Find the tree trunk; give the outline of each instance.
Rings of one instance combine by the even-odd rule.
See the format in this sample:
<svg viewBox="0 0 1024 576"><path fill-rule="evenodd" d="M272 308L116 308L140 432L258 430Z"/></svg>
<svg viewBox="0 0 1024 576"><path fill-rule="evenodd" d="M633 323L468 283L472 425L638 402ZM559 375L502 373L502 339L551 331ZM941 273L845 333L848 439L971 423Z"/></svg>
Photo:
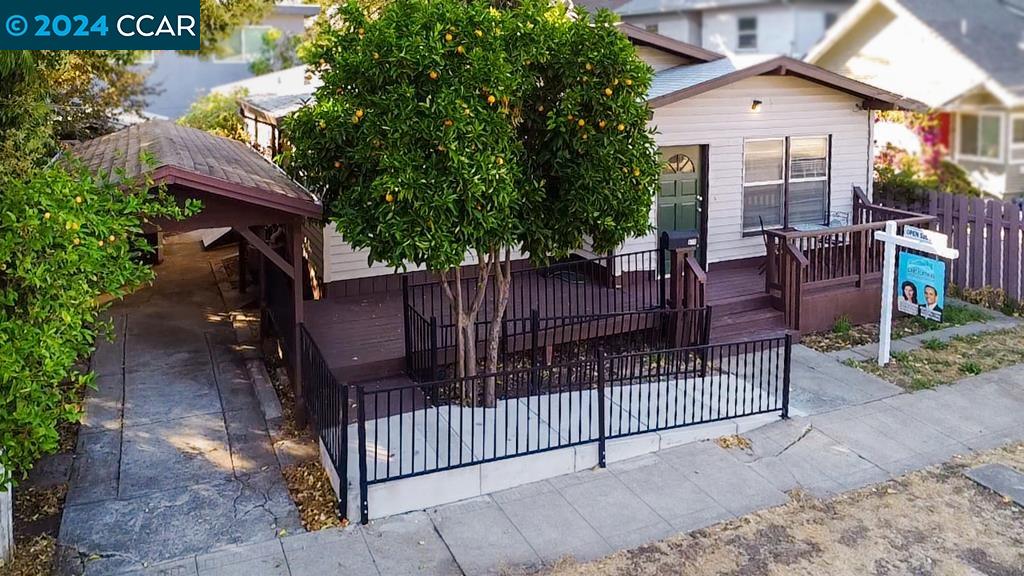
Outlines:
<svg viewBox="0 0 1024 576"><path fill-rule="evenodd" d="M488 329L486 358L485 359L485 373L492 374L496 372L502 333L503 320L508 301L511 277L510 272L510 265L511 249L506 249L504 261L501 260L500 248L492 251L491 259L495 262L495 281L496 297L495 306ZM491 407L496 404L496 382L494 376L486 377L484 395L485 406Z"/></svg>
<svg viewBox="0 0 1024 576"><path fill-rule="evenodd" d="M486 254L477 249L479 260L479 273L476 283L476 292L471 296L463 293L461 266L454 268L454 286L449 281L449 271L441 272L443 290L452 305L452 315L455 320L456 374L457 378L471 378L477 374L477 359L475 335L475 326L479 311L485 299L488 280L493 259L489 259ZM476 403L476 386L472 385L472 404ZM465 402L466 395L464 386L461 396Z"/></svg>

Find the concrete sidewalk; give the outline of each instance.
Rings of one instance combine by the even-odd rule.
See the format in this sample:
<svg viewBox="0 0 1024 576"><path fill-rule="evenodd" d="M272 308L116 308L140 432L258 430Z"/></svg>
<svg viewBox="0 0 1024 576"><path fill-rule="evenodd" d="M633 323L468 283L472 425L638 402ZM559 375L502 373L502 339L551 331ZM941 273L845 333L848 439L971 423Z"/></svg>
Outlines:
<svg viewBox="0 0 1024 576"><path fill-rule="evenodd" d="M713 442L692 444L578 473L528 485L487 496L345 529L325 530L184 559L138 573L188 575L274 575L309 576L341 574L495 574L504 569L534 570L568 555L584 561L787 502L786 491L798 488L823 498L949 460L954 454L989 448L1024 439L1024 369L1013 367L962 380L956 385L910 394L806 348L796 347L793 372L794 408L805 415L781 421L746 434L753 444L749 451L723 449Z"/></svg>

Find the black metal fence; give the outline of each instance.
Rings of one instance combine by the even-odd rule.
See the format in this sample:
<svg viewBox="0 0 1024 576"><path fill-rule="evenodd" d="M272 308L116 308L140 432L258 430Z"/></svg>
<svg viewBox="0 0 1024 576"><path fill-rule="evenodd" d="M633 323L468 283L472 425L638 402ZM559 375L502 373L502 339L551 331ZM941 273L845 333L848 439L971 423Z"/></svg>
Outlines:
<svg viewBox="0 0 1024 576"><path fill-rule="evenodd" d="M501 328L496 333L499 370L572 362L594 357L598 350L615 353L673 348L708 344L710 336L712 308L705 307L693 309L659 309L565 316L543 317L538 309L534 309L527 318L506 318L501 321ZM407 373L419 382L447 378L456 355L456 326L450 323L441 326L436 316L425 318L416 309L407 309ZM482 364L491 340L493 322L484 320L475 323L473 333L478 358Z"/></svg>
<svg viewBox="0 0 1024 576"><path fill-rule="evenodd" d="M600 466L605 464L606 441L616 438L774 412L788 417L791 336L671 349L606 355L603 351L570 362L508 370L466 378L435 381L382 390L356 386L361 506L364 523L368 517L368 487L374 484L596 442Z"/></svg>
<svg viewBox="0 0 1024 576"><path fill-rule="evenodd" d="M300 325L300 333L302 357L302 390L305 400L309 418L316 434L324 446L339 481L339 511L342 518L347 517L348 449L348 426L350 418L350 388L337 382L314 339L304 325Z"/></svg>

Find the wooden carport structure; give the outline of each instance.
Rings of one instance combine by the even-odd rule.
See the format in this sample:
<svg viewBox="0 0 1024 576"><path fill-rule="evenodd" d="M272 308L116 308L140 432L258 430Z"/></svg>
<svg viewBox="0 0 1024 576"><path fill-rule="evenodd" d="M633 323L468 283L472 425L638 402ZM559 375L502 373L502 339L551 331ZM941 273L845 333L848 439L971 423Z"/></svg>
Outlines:
<svg viewBox="0 0 1024 576"><path fill-rule="evenodd" d="M162 186L181 203L193 198L202 202L202 211L183 221L154 221L149 224L162 232L181 232L209 228L228 227L236 231L242 240L240 253L244 255L247 244L260 252L260 303L261 319L265 319L267 306L266 271L268 263L279 269L291 282L291 312L287 326L277 326L282 337L298 346L300 325L303 319L303 224L307 218L321 218L322 207L318 199L288 177L275 165L243 143L165 121L148 121L77 145L69 152L94 172L107 174L116 179L123 175L128 178L148 177L158 186ZM296 400L296 417L301 421L305 412L301 389L301 355L293 348L289 362ZM284 250L279 251L267 243L265 232L269 227L278 227L285 232ZM143 154L151 160L143 161Z"/></svg>

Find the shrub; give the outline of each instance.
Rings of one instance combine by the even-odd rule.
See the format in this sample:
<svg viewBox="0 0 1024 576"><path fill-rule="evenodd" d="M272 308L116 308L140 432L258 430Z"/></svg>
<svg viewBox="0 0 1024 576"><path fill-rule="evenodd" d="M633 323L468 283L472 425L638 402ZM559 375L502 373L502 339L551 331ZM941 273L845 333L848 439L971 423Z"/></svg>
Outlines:
<svg viewBox="0 0 1024 576"><path fill-rule="evenodd" d="M210 93L193 102L186 114L178 120L179 124L209 132L216 135L234 139L248 144L249 139L245 129L244 121L239 113L238 100L248 95L248 91L244 89L238 89L229 94Z"/></svg>
<svg viewBox="0 0 1024 576"><path fill-rule="evenodd" d="M179 209L166 194L150 195L151 182L96 177L80 166L55 164L20 177L0 180L4 190L0 198L0 467L0 487L27 470L41 456L58 448L58 424L78 419L78 394L93 378L77 369L75 364L90 355L96 338L106 330L99 316L103 308L97 300L102 295L122 296L125 291L151 279L151 271L134 256L148 248L140 235L143 218L162 217L181 218L195 211L194 203Z"/></svg>
<svg viewBox="0 0 1024 576"><path fill-rule="evenodd" d="M948 346L948 342L941 340L937 338L930 338L923 341L922 344L923 348L930 351L938 351L946 349Z"/></svg>

